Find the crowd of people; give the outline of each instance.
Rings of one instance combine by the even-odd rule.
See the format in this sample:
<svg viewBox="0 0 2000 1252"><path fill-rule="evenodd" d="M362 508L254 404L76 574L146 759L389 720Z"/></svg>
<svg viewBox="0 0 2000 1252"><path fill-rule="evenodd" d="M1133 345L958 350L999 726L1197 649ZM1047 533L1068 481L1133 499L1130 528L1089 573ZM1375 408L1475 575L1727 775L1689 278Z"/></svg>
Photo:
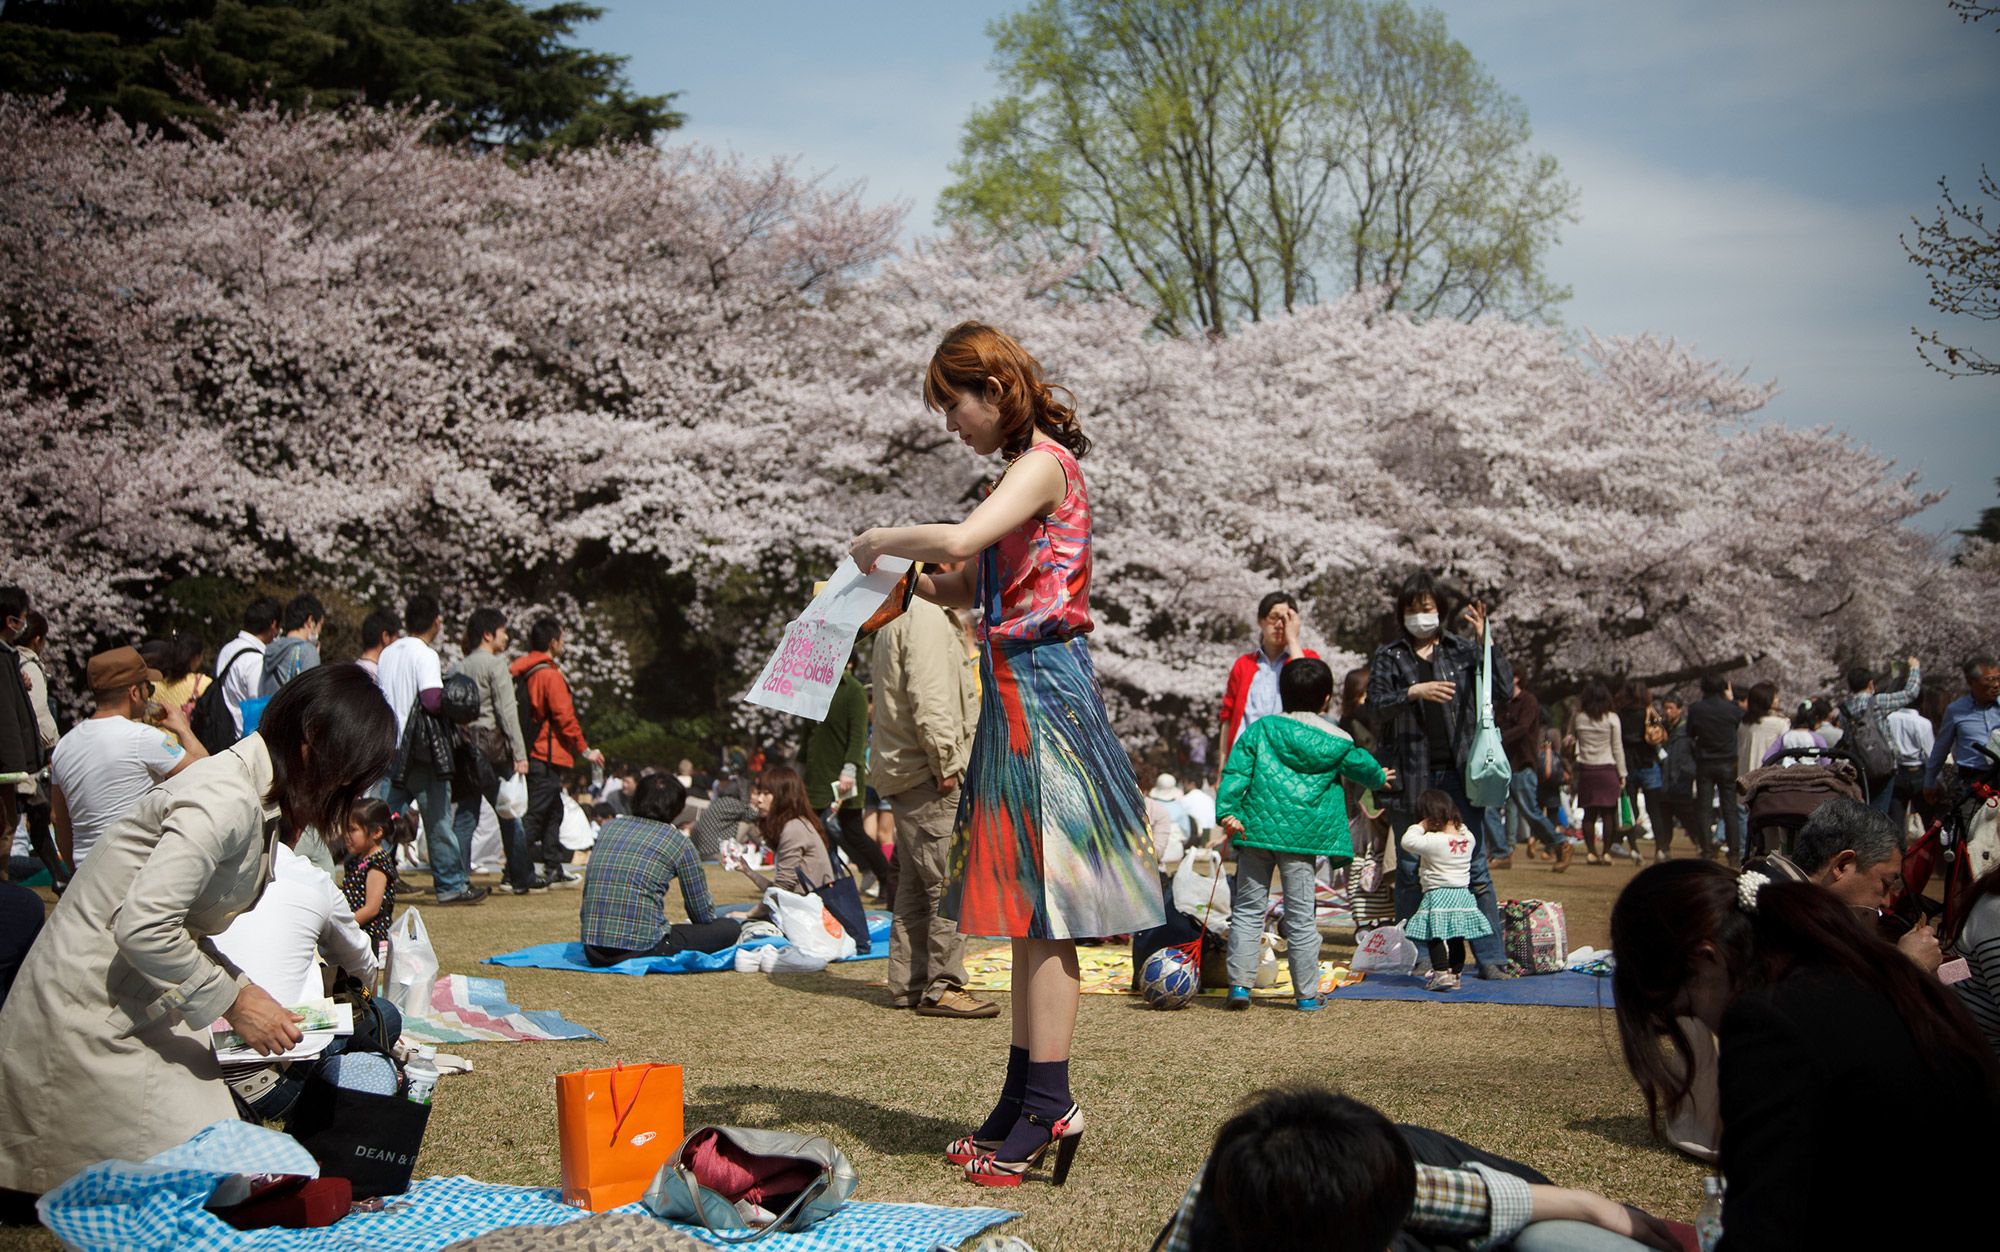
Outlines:
<svg viewBox="0 0 2000 1252"><path fill-rule="evenodd" d="M1854 1204L1853 1166L1880 1141L1873 1107L1951 1111L1929 1147L1968 1158L2000 1095L2000 868L1972 882L1943 922L1892 923L1912 812L1927 822L1961 801L2000 730L2000 663L1974 657L1950 702L1911 657L1900 685L1858 666L1835 698L1699 674L1699 695L1596 680L1547 705L1510 660L1482 604L1419 572L1395 590L1390 639L1341 679L1306 643L1298 604L1278 591L1257 606L1255 642L1226 677L1212 776L1205 734L1180 741L1185 783L1162 773L1145 792L1106 715L1087 648L1090 521L1081 424L1018 342L970 322L947 334L928 368L924 399L968 446L1007 467L964 521L864 530L849 547L863 571L887 555L917 560L914 603L866 644L792 760L766 750L708 773L618 767L585 785L579 765L606 766L577 717L557 618L533 621L520 656L499 609L468 613L448 665L441 603L427 592L367 614L354 661L321 656L327 611L314 594L253 602L212 661L189 634L108 647L88 662L92 715L64 730L41 662L49 628L21 587L0 589L0 828L17 833L7 877L47 874L62 903L49 917L33 893L0 889L0 1190L38 1194L101 1158L143 1159L221 1117L283 1117L314 1069L252 1060L224 1068L207 1045L220 1019L265 1058L301 1039L294 1003L378 975L408 860L421 850L439 906L479 905L490 892L470 880L483 814L497 821L506 894L579 886L579 940L590 965L721 951L774 922L766 907L728 916L714 903L710 864L766 893L827 891L849 874L891 909L886 1002L925 1017L989 1019L1001 1008L965 987L966 936L1011 941L1010 1037L991 1113L943 1153L969 1182L1015 1187L1047 1160L1061 1186L1085 1129L1070 1073L1079 995L1077 945L1161 929L1174 906L1165 868L1203 842L1234 864L1226 1004L1247 1009L1274 878L1298 1010L1320 1009L1318 882L1342 874L1362 925L1396 921L1427 948L1429 988L1521 975L1505 954L1492 869L1539 856L1557 873L1654 848L1612 912L1617 1025L1625 1062L1663 1138L1716 1162L1728 1184L1722 1247L1800 1247L1898 1239L1904 1218L1893 1204ZM1665 1222L1325 1090L1263 1092L1223 1125L1158 1245L1177 1249L1430 1246L1468 1242L1529 1248L1680 1246ZM398 1053L399 1018L379 1004L342 1048ZM566 787L583 790L591 855L581 876L565 837ZM1767 821L1751 799L1761 785L1816 800L1797 820ZM1941 977L1951 952L1964 958L1955 991ZM1676 826L1697 855L1671 858Z"/></svg>

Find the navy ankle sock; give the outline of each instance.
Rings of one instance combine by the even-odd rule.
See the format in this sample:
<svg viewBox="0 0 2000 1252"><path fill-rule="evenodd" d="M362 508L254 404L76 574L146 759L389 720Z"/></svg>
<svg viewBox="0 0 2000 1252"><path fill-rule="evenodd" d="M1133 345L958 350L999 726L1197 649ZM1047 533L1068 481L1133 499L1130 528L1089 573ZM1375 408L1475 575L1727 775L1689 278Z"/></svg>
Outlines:
<svg viewBox="0 0 2000 1252"><path fill-rule="evenodd" d="M1005 1144L995 1154L997 1159L1010 1162L1024 1160L1052 1138L1052 1124L1070 1109L1072 1102L1069 1084L1069 1061L1029 1062L1026 1066L1026 1085L1020 1117L1007 1135ZM1030 1121L1025 1114L1032 1114L1040 1119L1040 1124Z"/></svg>
<svg viewBox="0 0 2000 1252"><path fill-rule="evenodd" d="M1010 1045L1006 1070L1000 1099L988 1117L974 1133L974 1138L984 1141L1000 1140L1007 1136L1019 1118L1028 1080L1029 1054L1025 1047Z"/></svg>

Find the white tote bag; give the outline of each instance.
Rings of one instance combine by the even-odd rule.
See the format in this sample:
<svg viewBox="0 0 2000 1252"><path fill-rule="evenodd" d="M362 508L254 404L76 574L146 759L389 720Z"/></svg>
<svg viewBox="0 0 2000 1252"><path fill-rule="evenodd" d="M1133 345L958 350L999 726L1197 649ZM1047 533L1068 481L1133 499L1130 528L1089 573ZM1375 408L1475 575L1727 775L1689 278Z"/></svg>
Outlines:
<svg viewBox="0 0 2000 1252"><path fill-rule="evenodd" d="M772 886L765 892L765 905L791 945L806 955L827 960L837 960L854 956L857 951L855 940L846 934L838 921L825 908L817 894L798 895Z"/></svg>
<svg viewBox="0 0 2000 1252"><path fill-rule="evenodd" d="M1401 924L1381 926L1371 929L1360 939L1351 967L1355 972L1395 974L1409 974L1414 966L1418 955L1415 945L1406 935Z"/></svg>
<svg viewBox="0 0 2000 1252"><path fill-rule="evenodd" d="M433 986L439 973L439 962L418 909L410 907L398 918L390 933L390 953L386 997L407 1016L425 1017L430 1015Z"/></svg>
<svg viewBox="0 0 2000 1252"><path fill-rule="evenodd" d="M525 776L510 772L497 788L494 808L496 815L503 820L524 818L528 805L528 798Z"/></svg>
<svg viewBox="0 0 2000 1252"><path fill-rule="evenodd" d="M1228 880L1223 871L1220 854L1210 849L1190 849L1184 855L1172 879L1174 909L1193 918L1217 934L1228 934L1231 909L1231 894Z"/></svg>

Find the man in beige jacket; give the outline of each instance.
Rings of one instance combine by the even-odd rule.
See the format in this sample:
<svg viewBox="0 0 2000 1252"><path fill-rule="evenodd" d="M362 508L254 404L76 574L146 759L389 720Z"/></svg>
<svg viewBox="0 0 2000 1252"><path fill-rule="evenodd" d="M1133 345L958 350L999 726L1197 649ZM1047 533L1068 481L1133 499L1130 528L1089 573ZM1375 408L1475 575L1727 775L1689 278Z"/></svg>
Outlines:
<svg viewBox="0 0 2000 1252"><path fill-rule="evenodd" d="M920 598L875 636L872 664L873 704L870 780L878 795L889 802L896 820L898 872L887 975L891 1004L928 1016L979 1018L998 1016L999 1006L965 991L964 942L953 921L938 916L959 799L958 785L970 752L979 700L977 662L965 634L949 611Z"/></svg>

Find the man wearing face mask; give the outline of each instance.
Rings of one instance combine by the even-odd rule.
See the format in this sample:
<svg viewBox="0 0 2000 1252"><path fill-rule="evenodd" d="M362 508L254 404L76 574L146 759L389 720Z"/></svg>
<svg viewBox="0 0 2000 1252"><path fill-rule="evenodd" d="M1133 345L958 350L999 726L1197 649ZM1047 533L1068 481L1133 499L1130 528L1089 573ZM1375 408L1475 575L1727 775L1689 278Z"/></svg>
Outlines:
<svg viewBox="0 0 2000 1252"><path fill-rule="evenodd" d="M325 610L318 598L310 593L302 593L288 602L284 609L281 623L282 635L266 647L260 695L265 698L273 696L288 682L321 663L318 641L325 624Z"/></svg>
<svg viewBox="0 0 2000 1252"><path fill-rule="evenodd" d="M1217 770L1225 768L1232 743L1261 716L1283 711L1278 688L1278 675L1288 661L1302 657L1317 657L1318 653L1302 644L1302 621L1295 602L1287 592L1274 591L1264 596L1257 609L1258 647L1240 656L1230 672L1221 711L1220 756Z"/></svg>
<svg viewBox="0 0 2000 1252"><path fill-rule="evenodd" d="M1471 639L1443 631L1439 593L1429 572L1419 572L1405 582L1396 597L1396 614L1401 628L1396 638L1375 650L1366 702L1381 729L1378 760L1395 771L1397 787L1383 796L1391 831L1400 832L1415 823L1415 798L1429 787L1450 794L1468 831L1484 830L1484 811L1469 804L1462 776L1479 719L1474 696L1483 651L1484 603L1474 602L1461 613ZM1514 978L1517 972L1507 961L1484 841L1475 838L1469 885L1492 932L1470 942L1483 978ZM1396 910L1399 921L1413 915L1421 899L1417 858L1399 850L1396 883ZM1501 704L1514 687L1511 666L1496 647L1493 656L1492 702L1497 723Z"/></svg>

